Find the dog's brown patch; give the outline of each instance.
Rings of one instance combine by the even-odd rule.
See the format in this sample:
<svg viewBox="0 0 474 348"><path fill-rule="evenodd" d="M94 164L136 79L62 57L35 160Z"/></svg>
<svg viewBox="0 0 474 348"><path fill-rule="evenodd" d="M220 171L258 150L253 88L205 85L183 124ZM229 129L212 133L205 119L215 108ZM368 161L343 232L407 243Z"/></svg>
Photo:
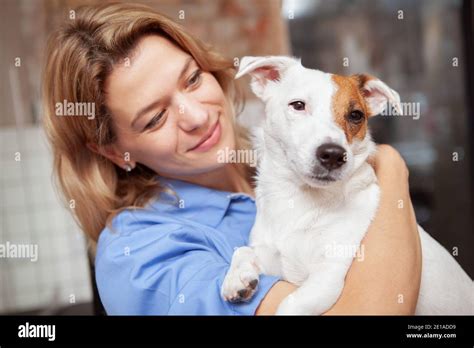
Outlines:
<svg viewBox="0 0 474 348"><path fill-rule="evenodd" d="M365 137L367 130L367 121L370 111L365 101L362 88L367 80L371 79L373 77L366 75L356 75L348 76L332 75L332 79L337 86L337 90L332 99L332 110L335 121L344 131L348 142L351 143L354 138L361 140ZM352 111L358 111L362 112L364 116L364 120L358 124L353 123L348 120L348 117Z"/></svg>

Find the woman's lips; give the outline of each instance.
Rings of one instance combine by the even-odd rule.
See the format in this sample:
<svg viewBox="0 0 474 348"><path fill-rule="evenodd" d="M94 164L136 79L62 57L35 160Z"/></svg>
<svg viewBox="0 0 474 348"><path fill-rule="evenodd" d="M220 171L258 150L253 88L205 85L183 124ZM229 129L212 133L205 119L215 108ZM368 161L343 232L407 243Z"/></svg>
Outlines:
<svg viewBox="0 0 474 348"><path fill-rule="evenodd" d="M215 125L214 125L210 135L203 141L200 144L193 148L188 151L191 151L204 152L209 150L210 149L219 142L221 135L221 128L219 120L218 120Z"/></svg>

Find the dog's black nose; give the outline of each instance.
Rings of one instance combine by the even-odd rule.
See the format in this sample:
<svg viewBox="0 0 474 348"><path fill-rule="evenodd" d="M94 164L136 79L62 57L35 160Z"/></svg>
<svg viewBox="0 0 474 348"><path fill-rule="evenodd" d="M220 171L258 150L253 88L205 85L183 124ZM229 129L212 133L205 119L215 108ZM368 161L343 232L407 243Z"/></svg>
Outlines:
<svg viewBox="0 0 474 348"><path fill-rule="evenodd" d="M322 166L329 170L337 169L342 166L346 161L345 156L346 152L344 148L336 144L330 143L319 146L316 152L316 156Z"/></svg>

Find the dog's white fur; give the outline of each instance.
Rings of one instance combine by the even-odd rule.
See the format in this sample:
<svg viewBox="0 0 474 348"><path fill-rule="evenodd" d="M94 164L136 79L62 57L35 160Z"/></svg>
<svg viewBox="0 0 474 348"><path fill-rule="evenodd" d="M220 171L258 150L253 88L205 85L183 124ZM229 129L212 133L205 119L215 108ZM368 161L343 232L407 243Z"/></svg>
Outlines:
<svg viewBox="0 0 474 348"><path fill-rule="evenodd" d="M229 301L239 300L239 294L252 295L255 290L248 284L261 273L279 276L300 287L280 304L276 314L322 314L336 302L343 288L345 277L354 257L352 253L330 252L334 249L347 250L343 246L358 247L374 216L379 200L379 190L373 169L366 161L375 148L368 131L363 140L354 139L349 143L343 130L334 120L332 105L334 95L338 87L334 82L331 74L303 67L300 61L291 57L243 57L236 78L248 73L252 75L252 91L265 102L266 119L256 143L259 155L256 195L257 212L256 221L250 236L250 245L236 250L222 288L222 296ZM474 314L474 283L446 250L419 226L423 255L421 286L415 314ZM315 152L320 145L329 142L342 146L346 152L346 163L333 173L326 173L333 181L323 181L313 172L317 163ZM387 101L400 110L399 95L377 78L366 83L367 94L365 100L374 115L383 111ZM306 102L307 110L298 112L288 105L296 99Z"/></svg>

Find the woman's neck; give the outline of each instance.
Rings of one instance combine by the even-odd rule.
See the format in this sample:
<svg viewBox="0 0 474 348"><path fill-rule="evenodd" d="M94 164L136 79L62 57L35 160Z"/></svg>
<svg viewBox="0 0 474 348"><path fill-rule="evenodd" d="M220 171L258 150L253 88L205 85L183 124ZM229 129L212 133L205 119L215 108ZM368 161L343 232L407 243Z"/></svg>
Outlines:
<svg viewBox="0 0 474 348"><path fill-rule="evenodd" d="M218 190L232 192L241 192L249 195L254 196L254 192L252 187L244 176L239 170L235 164L228 164L210 172L199 174L195 174L191 176L174 176L171 178L190 182L202 186Z"/></svg>

